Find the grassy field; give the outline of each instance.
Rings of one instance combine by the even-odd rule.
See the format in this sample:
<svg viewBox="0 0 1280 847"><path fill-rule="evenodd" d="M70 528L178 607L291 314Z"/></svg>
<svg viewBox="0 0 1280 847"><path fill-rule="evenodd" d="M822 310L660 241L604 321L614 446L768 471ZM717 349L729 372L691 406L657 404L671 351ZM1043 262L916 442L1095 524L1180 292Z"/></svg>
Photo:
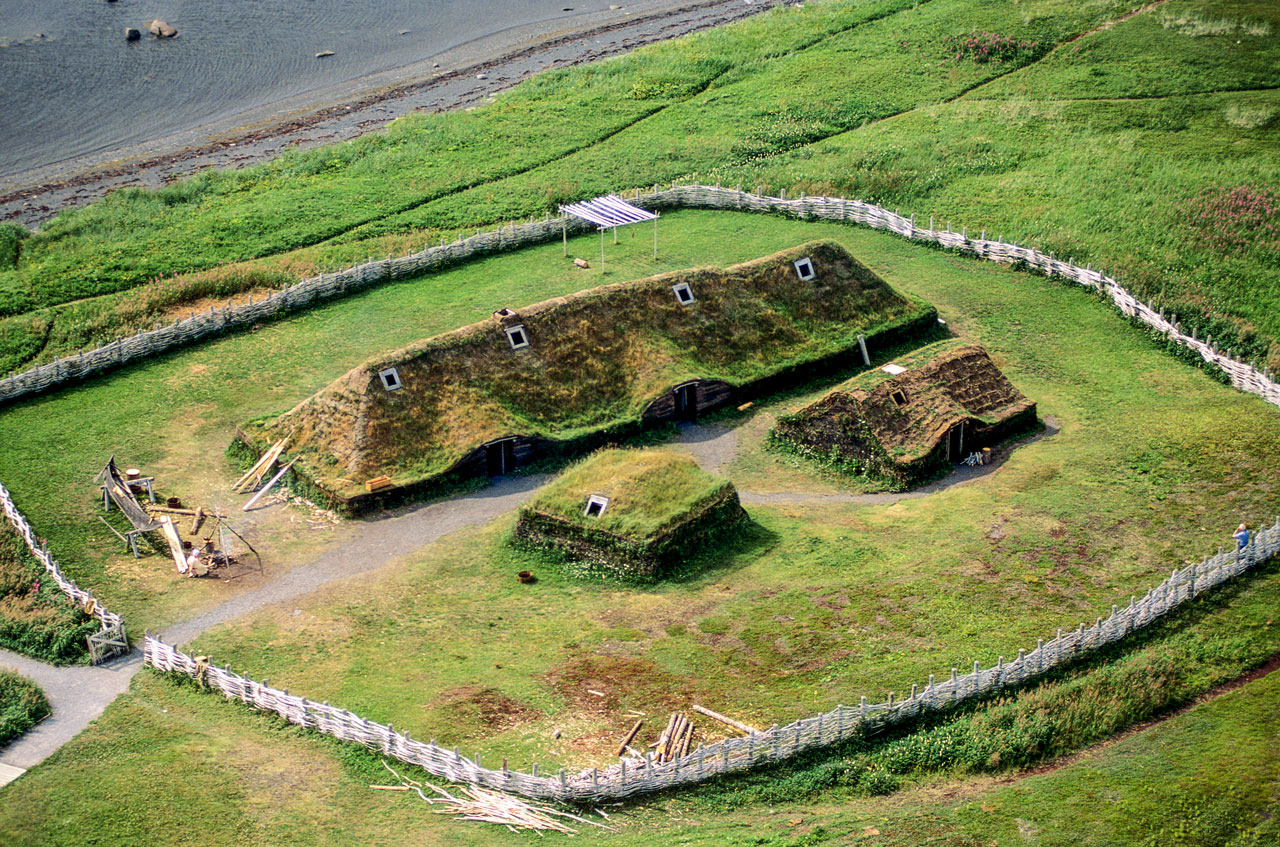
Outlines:
<svg viewBox="0 0 1280 847"><path fill-rule="evenodd" d="M1139 292L1239 353L1280 364L1276 231L1280 221L1275 150L1280 102L1280 13L1266 0L1174 0L1099 30L1142 6L1141 0L1031 0L1014 5L991 0L832 0L777 11L672 44L657 45L604 63L542 75L470 113L404 118L386 132L233 173L208 172L156 192L121 191L81 211L66 213L23 242L11 267L0 272L0 369L47 358L180 314L179 302L255 290L373 255L414 250L461 229L543 213L564 200L697 174L706 180L858 197L1027 242L1111 270ZM1026 44L991 61L964 46L986 33ZM106 296L141 284L150 292L143 298Z"/></svg>
<svg viewBox="0 0 1280 847"><path fill-rule="evenodd" d="M858 843L976 847L1024 845L1031 834L1039 845L1238 847L1273 843L1275 835L1278 717L1279 675L1273 674L1142 732L1096 748L1047 772L1025 776L996 761L969 769L945 756L959 745L927 743L946 726L828 758L822 766L774 772L766 779L731 779L709 788L608 809L615 834L588 829L576 839L608 844L747 845L782 847ZM533 837L435 815L410 794L368 790L367 785L391 782L378 757L226 702L196 687L147 672L87 731L2 793L0 839L11 845L79 845L106 831L115 844L529 844ZM1061 700L1076 728L1058 739L1087 743L1104 706L1167 706L1163 697L1147 698L1145 687L1163 696L1176 684L1185 699L1280 648L1272 618L1280 593L1273 567L1177 614L1139 644L1121 643L1097 668L1085 667L996 706L1006 717L999 740L1003 751L1037 755L1009 726L1052 723ZM883 797L861 781L834 778L869 754L883 770L905 760L902 749L924 746L938 752L897 767L898 791ZM952 740L965 741L963 722L983 719L961 717L953 724ZM1109 677L1105 669L1113 661L1122 671Z"/></svg>
<svg viewBox="0 0 1280 847"><path fill-rule="evenodd" d="M990 265L919 248L889 236L834 224L809 224L751 215L686 212L670 216L659 265L646 258L644 239L622 239L609 279L637 278L667 268L709 263L729 264L819 237L833 237L895 287L936 304L953 329L985 345L1016 385L1062 422L1062 434L1036 447L1042 462L1004 472L982 497L937 518L923 508L921 522L956 550L955 561L991 558L981 534L1018 514L1006 492L1019 493L1032 516L1014 554L1006 541L997 557L1051 565L1054 556L1089 560L1112 576L1139 573L1146 581L1174 561L1211 551L1220 532L1246 514L1256 521L1273 509L1277 481L1265 456L1273 453L1280 429L1277 411L1208 380L1163 354L1083 291ZM597 283L564 261L556 244L484 260L418 281L381 288L314 310L289 321L184 350L56 394L0 410L0 477L71 575L128 618L132 632L186 616L239 590L237 584L175 579L162 553L134 561L94 516L99 508L92 477L109 456L158 476L162 490L190 502L227 508L237 501L226 490L236 475L221 454L243 419L287 409L373 353L486 316L496 306L529 302ZM321 534L300 523L268 518L252 537L273 571L320 554L357 530L349 525ZM886 531L882 545L894 550L903 517L920 507L903 502L885 514L852 512L843 520L862 530ZM801 487L822 481L795 467L775 479L768 469L783 462L745 449L735 461L757 468L766 491L786 478ZM771 421L772 409L762 406L743 424L750 433ZM1107 603L1122 583L1105 582ZM1102 503L1094 502L1098 489L1115 493Z"/></svg>
<svg viewBox="0 0 1280 847"><path fill-rule="evenodd" d="M1170 567L1213 550L1242 516L1258 521L1275 508L1280 412L1182 365L1084 290L854 228L730 213L671 214L663 263L733 262L818 236L835 238L892 285L934 303L957 334L982 342L1014 383L1060 423L1058 433L1017 451L993 477L924 498L880 505L834 499L748 508L755 525L738 542L672 581L648 589L572 582L544 570L532 587L513 579L530 562L506 544L512 517L452 536L381 573L204 635L198 649L272 683L513 764L600 761L619 732L617 713L631 706L656 714L695 700L765 724L908 686L946 668L1012 654L1059 627L1090 619L1160 579ZM374 349L433 330L427 321L466 323L478 312L582 285L552 245L361 294L283 323L224 339L0 412L0 477L77 578L127 615L135 631L209 605L235 586L175 579L161 555L134 561L94 521L93 472L109 451L159 474L164 487L190 500L216 500L234 475L220 455L236 421L252 411L286 407ZM850 750L798 770L765 792L749 781L623 811L624 841L663 834L695 844L758 837L784 844L843 840L869 826L911 845L928 836L963 845L1010 837L1011 818L974 812L993 803L984 774L994 751L1016 763L1071 749L1197 693L1273 655L1274 578L1270 570L1191 627L1172 621L1166 640L1098 665L1094 676L1028 697L1026 710L1007 704L883 749ZM403 839L490 843L502 833L464 828L381 798L372 805L351 796L383 778L373 757L307 735L171 682L146 676L90 731L7 791L0 831L13 843L57 843L106 826L122 842L222 839L281 844L295 830L314 843ZM725 420L743 433L727 473L743 489L841 493L829 481L764 449L770 419L808 402L847 375L837 375ZM1168 820L1242 819L1266 807L1267 764L1260 752L1253 767L1216 774L1213 787L1231 787L1229 804L1206 789ZM326 537L270 522L256 527L282 568L359 529L349 524ZM1269 721L1252 708L1223 717L1212 755L1257 745ZM1121 769L1115 789L1143 809L1172 790ZM645 244L623 240L614 267L619 278L652 274ZM1069 831L1079 818L1042 805L1036 826ZM1021 815L1028 801L1006 792L998 801ZM901 785L887 802L863 795ZM1157 826L1136 812L1132 826ZM1067 716L1046 728L1044 713Z"/></svg>

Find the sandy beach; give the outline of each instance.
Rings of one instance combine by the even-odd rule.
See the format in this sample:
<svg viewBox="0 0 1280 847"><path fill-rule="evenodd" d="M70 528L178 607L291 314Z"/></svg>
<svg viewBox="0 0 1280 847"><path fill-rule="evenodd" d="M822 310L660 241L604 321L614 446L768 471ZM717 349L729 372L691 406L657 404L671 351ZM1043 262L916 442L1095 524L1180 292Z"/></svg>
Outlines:
<svg viewBox="0 0 1280 847"><path fill-rule="evenodd" d="M482 104L493 94L543 70L580 64L623 53L640 46L728 23L785 3L780 0L704 0L690 3L673 0L643 0L619 8L494 32L418 62L315 90L132 147L74 158L0 179L0 219L15 221L34 228L66 208L79 207L123 186L157 187L208 167L242 167L269 159L292 147L307 148L376 131L392 120L414 111L440 112Z"/></svg>

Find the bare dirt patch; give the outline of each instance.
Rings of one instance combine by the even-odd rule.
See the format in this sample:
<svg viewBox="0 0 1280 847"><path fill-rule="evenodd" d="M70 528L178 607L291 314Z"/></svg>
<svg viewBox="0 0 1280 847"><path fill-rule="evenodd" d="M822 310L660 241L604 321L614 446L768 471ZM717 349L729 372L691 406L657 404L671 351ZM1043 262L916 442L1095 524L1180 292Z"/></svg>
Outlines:
<svg viewBox="0 0 1280 847"><path fill-rule="evenodd" d="M471 685L443 691L438 699L441 708L453 714L461 726L474 727L483 732L499 732L535 721L542 716L541 712L507 696L496 688Z"/></svg>

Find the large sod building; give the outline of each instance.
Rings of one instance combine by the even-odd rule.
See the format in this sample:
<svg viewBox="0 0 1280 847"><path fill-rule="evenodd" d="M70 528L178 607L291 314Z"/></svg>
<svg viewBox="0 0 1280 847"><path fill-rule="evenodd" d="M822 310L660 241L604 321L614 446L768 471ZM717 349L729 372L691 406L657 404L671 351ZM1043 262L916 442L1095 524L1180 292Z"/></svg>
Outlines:
<svg viewBox="0 0 1280 847"><path fill-rule="evenodd" d="M604 286L517 309L500 309L488 320L374 357L286 413L244 424L237 439L259 452L275 439L287 437L299 480L318 499L348 513L404 499L462 479L504 473L552 452L582 452L660 421L693 418L704 411L764 393L820 370L862 362L857 337L878 348L920 336L935 327L936 311L924 302L897 293L835 242L815 242L726 269L700 268ZM366 482L383 477L381 490L369 491Z"/></svg>
<svg viewBox="0 0 1280 847"><path fill-rule="evenodd" d="M797 413L780 419L774 430L775 437L804 453L836 461L850 469L906 487L930 478L947 465L1035 424L1037 407L1008 380L981 346L951 341L931 345L883 367L856 376Z"/></svg>

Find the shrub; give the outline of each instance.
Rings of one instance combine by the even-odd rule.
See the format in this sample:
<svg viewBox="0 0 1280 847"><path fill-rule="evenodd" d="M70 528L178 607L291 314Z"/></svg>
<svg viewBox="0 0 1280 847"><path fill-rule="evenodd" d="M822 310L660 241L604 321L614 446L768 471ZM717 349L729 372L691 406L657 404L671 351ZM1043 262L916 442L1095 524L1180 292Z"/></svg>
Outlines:
<svg viewBox="0 0 1280 847"><path fill-rule="evenodd" d="M956 62L967 59L980 64L992 62L1012 62L1033 59L1041 52L1040 42L1031 40L1019 39L991 32L975 32L965 36L956 36L947 40L946 46L951 59Z"/></svg>
<svg viewBox="0 0 1280 847"><path fill-rule="evenodd" d="M97 622L65 596L27 549L23 540L7 522L0 521L0 646L54 664L69 664L83 661L87 656L87 636L97 631Z"/></svg>
<svg viewBox="0 0 1280 847"><path fill-rule="evenodd" d="M33 725L51 713L49 702L39 687L33 682L12 671L0 668L0 746L19 736Z"/></svg>
<svg viewBox="0 0 1280 847"><path fill-rule="evenodd" d="M1251 251L1266 253L1280 253L1280 193L1261 186L1243 184L1234 186L1218 186L1205 189L1185 203L1181 210L1200 244L1204 247L1225 254L1241 254Z"/></svg>

